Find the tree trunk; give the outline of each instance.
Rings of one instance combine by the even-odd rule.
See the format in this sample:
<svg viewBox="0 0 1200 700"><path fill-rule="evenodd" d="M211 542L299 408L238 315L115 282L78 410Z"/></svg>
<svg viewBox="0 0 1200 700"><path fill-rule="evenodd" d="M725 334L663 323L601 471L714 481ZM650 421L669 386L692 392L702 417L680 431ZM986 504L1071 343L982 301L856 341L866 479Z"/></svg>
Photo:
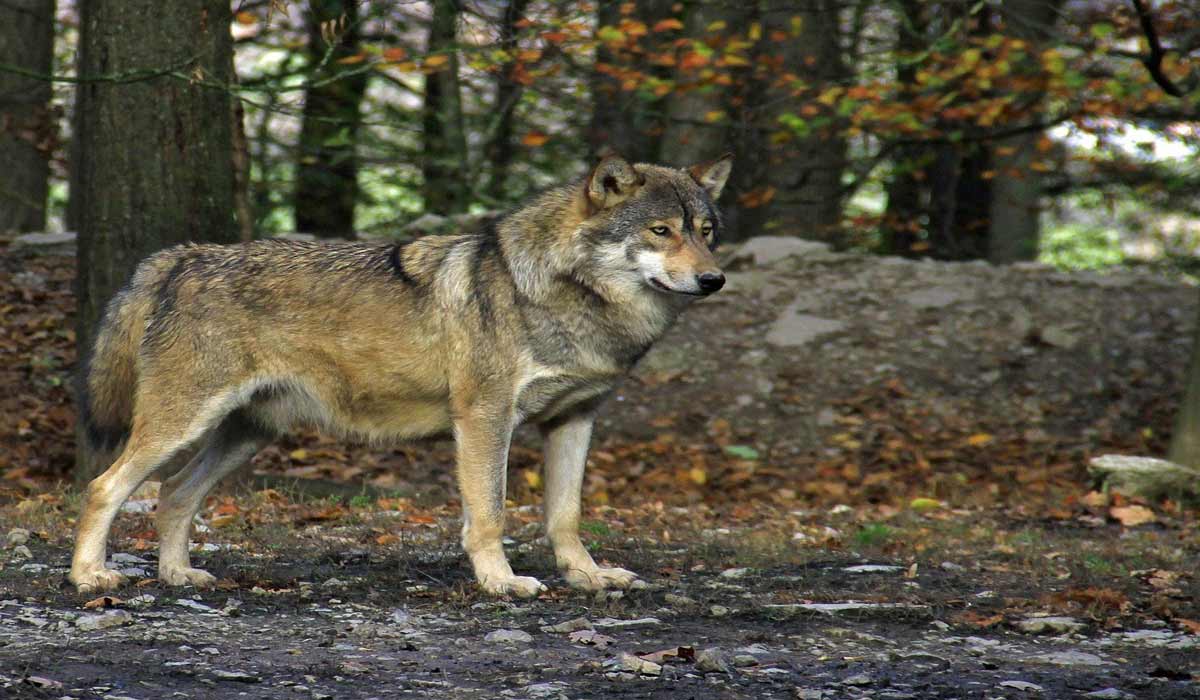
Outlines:
<svg viewBox="0 0 1200 700"><path fill-rule="evenodd" d="M423 113L423 194L426 212L445 214L465 212L471 199L466 139L459 82L459 65L456 44L457 25L460 8L458 0L434 0L432 20L428 37L427 52L430 56L445 55L449 60L426 73Z"/></svg>
<svg viewBox="0 0 1200 700"><path fill-rule="evenodd" d="M142 258L162 248L187 241L233 242L238 238L233 216L233 174L230 127L230 95L222 86L230 83L230 3L213 0L91 0L81 4L80 74L85 80L78 89L79 159L76 163L79 228L76 290L78 303L77 336L81 358L87 354L96 324L109 298L124 284ZM77 479L86 480L94 476L91 455L78 454Z"/></svg>
<svg viewBox="0 0 1200 700"><path fill-rule="evenodd" d="M1176 418L1168 454L1169 461L1185 466L1200 468L1200 319L1199 317L1193 335L1191 358L1187 372L1184 394Z"/></svg>
<svg viewBox="0 0 1200 700"><path fill-rule="evenodd" d="M355 67L337 63L341 59L360 53L359 3L355 1L331 0L311 0L306 18L310 79L317 82L306 91L300 139L294 207L297 230L319 236L353 238L355 205L358 197L356 148L361 121L360 106L367 86L367 73L350 70L350 75L335 79L330 78ZM322 33L322 23L334 22L336 33L325 32L335 44L331 49Z"/></svg>
<svg viewBox="0 0 1200 700"><path fill-rule="evenodd" d="M56 140L56 120L50 111L51 83L45 79L30 78L10 73L0 73L0 165L0 231L34 231L45 229L50 155ZM6 0L0 3L0 63L22 68L47 77L52 71L54 12L55 0Z"/></svg>
<svg viewBox="0 0 1200 700"><path fill-rule="evenodd" d="M835 117L829 125L804 133L793 130L778 132L762 160L762 184L774 190L774 196L766 205L744 215L752 234L790 235L842 245L841 221L843 200L842 178L847 164L846 142ZM812 0L799 8L788 2L771 1L765 5L763 16L766 55L777 68L768 75L768 88L761 91L763 103L760 127L779 130L779 117L797 112L789 77L794 75L808 85L813 96L828 87L843 83L847 75L840 39L842 35L837 0ZM778 43L770 38L781 35L789 38Z"/></svg>
<svg viewBox="0 0 1200 700"><path fill-rule="evenodd" d="M596 48L595 67L591 76L593 111L588 132L589 155L592 160L607 152L616 152L632 162L658 161L664 126L662 115L664 100L630 88L616 75L624 71L635 71L645 74L663 74L650 64L645 55L659 39L649 34L637 40L636 48L626 47L615 48L602 41ZM672 16L672 3L666 0L638 0L630 18L651 27L660 20ZM625 15L621 11L624 3L604 1L597 4L597 27L617 27Z"/></svg>
<svg viewBox="0 0 1200 700"><path fill-rule="evenodd" d="M922 230L922 183L930 159L928 149L915 143L898 146L892 161L891 176L886 186L887 200L885 213L881 228L883 253L907 256L918 254L925 246L919 237ZM918 0L898 0L897 8L901 15L897 28L896 49L896 82L905 95L916 91L916 66L910 62L912 57L920 52L925 44L925 20L922 14L922 3Z"/></svg>
<svg viewBox="0 0 1200 700"><path fill-rule="evenodd" d="M512 79L513 61L508 61L501 68L496 79L495 108L498 112L496 125L487 148L487 153L490 169L487 193L492 200L499 202L504 200L509 167L514 156L513 129L516 107L522 94L522 85ZM528 5L528 0L510 0L505 6L504 16L501 21L499 43L504 50L511 53L518 49L515 38L518 30L516 23L522 19Z"/></svg>
<svg viewBox="0 0 1200 700"><path fill-rule="evenodd" d="M1041 173L1029 167L1038 157L1037 144L1042 136L1041 132L1028 132L994 142L996 176L992 184L994 194L989 215L991 226L987 256L994 263L1006 263L1034 259L1037 254L1040 231L1040 198L1042 190ZM1023 39L1030 43L1029 57L1041 55L1039 45L1049 37L1063 0L1005 0L1001 7L1007 35ZM1029 120L1037 119L1042 111L1036 105L1024 111ZM1030 58L1031 70L1037 70L1036 58ZM1029 97L1035 103L1041 102L1041 95Z"/></svg>
<svg viewBox="0 0 1200 700"><path fill-rule="evenodd" d="M708 71L681 68L673 75L675 88L666 101L667 117L658 156L659 161L679 166L686 166L717 157L730 149L729 127L726 119L707 124L706 115L711 112L727 112L729 96L725 87L704 76ZM700 0L688 8L684 24L685 36L692 40L702 40L709 24L724 20L731 29L744 26L747 8L730 4L727 0Z"/></svg>

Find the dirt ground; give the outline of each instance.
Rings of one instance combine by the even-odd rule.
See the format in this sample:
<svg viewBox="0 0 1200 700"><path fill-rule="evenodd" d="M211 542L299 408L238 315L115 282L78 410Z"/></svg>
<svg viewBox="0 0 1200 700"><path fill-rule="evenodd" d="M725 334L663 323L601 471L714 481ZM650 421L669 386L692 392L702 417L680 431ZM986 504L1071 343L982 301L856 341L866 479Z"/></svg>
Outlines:
<svg viewBox="0 0 1200 700"><path fill-rule="evenodd" d="M71 258L68 250L29 250L0 242L0 671L0 697L88 698L249 697L277 698L502 697L521 698L1200 698L1200 527L1193 507L1098 493L1086 475L1087 458L1100 453L1163 454L1187 359L1196 308L1195 288L1142 272L1064 274L1035 266L997 268L839 255L810 246L751 245L729 254L730 289L692 309L607 405L589 465L585 538L599 558L640 572L646 588L598 597L566 590L539 538L539 441L523 430L510 467L510 555L518 572L541 577L551 590L534 601L496 601L476 592L456 540L458 510L446 442L383 449L341 444L307 432L286 439L256 457L252 486L213 497L200 516L194 556L222 580L216 591L165 589L156 583L152 490L121 514L114 533L112 566L128 569L134 583L102 601L64 586L78 497L63 485L73 455Z"/></svg>

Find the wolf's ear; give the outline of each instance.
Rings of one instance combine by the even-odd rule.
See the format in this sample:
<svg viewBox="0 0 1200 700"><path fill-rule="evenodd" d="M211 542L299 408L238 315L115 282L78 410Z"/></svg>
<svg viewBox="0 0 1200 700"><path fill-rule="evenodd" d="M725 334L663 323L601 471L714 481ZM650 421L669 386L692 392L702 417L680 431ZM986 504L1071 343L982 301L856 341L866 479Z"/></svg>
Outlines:
<svg viewBox="0 0 1200 700"><path fill-rule="evenodd" d="M612 207L629 198L644 184L644 177L633 168L625 159L615 155L611 155L602 159L589 176L586 187L586 193L589 204L596 211Z"/></svg>
<svg viewBox="0 0 1200 700"><path fill-rule="evenodd" d="M687 168L687 171L697 183L705 189L714 201L718 199L729 177L732 167L732 153L726 153L715 160L700 163Z"/></svg>

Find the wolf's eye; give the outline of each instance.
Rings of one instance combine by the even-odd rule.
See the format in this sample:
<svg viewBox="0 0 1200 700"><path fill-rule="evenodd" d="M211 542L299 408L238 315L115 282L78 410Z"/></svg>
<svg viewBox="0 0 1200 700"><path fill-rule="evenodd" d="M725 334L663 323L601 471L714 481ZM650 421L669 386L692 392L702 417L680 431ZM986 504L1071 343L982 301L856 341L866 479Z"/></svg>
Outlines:
<svg viewBox="0 0 1200 700"><path fill-rule="evenodd" d="M704 237L707 238L711 237L713 234L713 226L710 222L705 222L701 228L701 232Z"/></svg>
<svg viewBox="0 0 1200 700"><path fill-rule="evenodd" d="M668 236L672 233L669 227L659 225L661 226L652 226L649 230L653 233L658 236Z"/></svg>

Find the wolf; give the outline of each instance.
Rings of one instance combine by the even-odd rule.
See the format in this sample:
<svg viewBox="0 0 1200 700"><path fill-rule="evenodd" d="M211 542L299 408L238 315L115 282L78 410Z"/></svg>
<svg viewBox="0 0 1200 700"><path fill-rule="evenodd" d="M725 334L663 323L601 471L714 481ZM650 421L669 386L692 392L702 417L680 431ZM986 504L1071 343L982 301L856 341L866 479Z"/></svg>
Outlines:
<svg viewBox="0 0 1200 700"><path fill-rule="evenodd" d="M83 593L112 589L125 583L120 574L105 567L107 535L121 504L153 474L163 479L156 516L159 539L158 579L165 585L212 586L215 577L189 563L189 527L211 489L281 432L309 424L343 437L376 441L412 439L449 433L456 439L456 474L463 505L462 543L480 587L491 594L532 597L547 589L537 578L515 575L502 549L507 460L512 433L519 424L536 424L545 436L545 532L567 585L588 590L629 587L638 577L627 569L598 566L578 537L583 475L595 415L603 399L692 301L720 290L726 280L713 255L724 225L716 203L732 169L730 156L680 169L609 156L582 178L535 195L520 207L473 232L423 238L405 244L323 243L265 240L232 246L187 244L148 256L106 308L81 385L82 433L92 449L119 455L87 488L68 579Z"/></svg>

